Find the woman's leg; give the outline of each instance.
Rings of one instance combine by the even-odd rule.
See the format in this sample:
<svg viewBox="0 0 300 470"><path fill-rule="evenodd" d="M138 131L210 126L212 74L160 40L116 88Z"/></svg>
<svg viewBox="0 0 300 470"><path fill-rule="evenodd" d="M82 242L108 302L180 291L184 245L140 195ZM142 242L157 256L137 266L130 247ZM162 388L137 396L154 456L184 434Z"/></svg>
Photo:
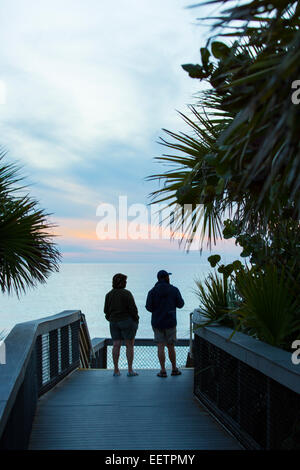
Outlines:
<svg viewBox="0 0 300 470"><path fill-rule="evenodd" d="M133 371L132 367L133 363L134 355L134 343L135 339L130 339L132 340L126 340L126 354L128 365L128 373L132 373Z"/></svg>
<svg viewBox="0 0 300 470"><path fill-rule="evenodd" d="M118 367L120 352L121 344L121 340L114 340L113 342L112 355L114 367L114 373L119 373L119 365Z"/></svg>
<svg viewBox="0 0 300 470"><path fill-rule="evenodd" d="M134 321L131 317L124 322L124 324L122 330L122 335L124 339L125 337L126 350L126 354L128 366L128 375L133 376L138 374L134 372L132 366L133 366L134 352L134 347L135 337L137 330L138 326L138 322Z"/></svg>

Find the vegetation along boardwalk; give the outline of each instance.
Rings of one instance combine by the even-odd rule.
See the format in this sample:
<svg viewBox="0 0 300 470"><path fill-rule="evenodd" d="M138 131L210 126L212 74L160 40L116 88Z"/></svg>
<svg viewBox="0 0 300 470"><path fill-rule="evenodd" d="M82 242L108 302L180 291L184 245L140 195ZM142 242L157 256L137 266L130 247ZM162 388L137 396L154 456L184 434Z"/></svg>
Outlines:
<svg viewBox="0 0 300 470"><path fill-rule="evenodd" d="M33 425L29 447L31 449L112 449L117 450L146 449L177 449L181 450L206 449L240 449L238 442L230 435L201 407L193 396L193 370L184 368L182 376L176 377L170 376L166 379L156 377L157 370L139 370L139 377L127 377L125 370L120 377L113 377L111 370L95 369L86 370L78 369L68 376L54 388L39 399Z"/></svg>

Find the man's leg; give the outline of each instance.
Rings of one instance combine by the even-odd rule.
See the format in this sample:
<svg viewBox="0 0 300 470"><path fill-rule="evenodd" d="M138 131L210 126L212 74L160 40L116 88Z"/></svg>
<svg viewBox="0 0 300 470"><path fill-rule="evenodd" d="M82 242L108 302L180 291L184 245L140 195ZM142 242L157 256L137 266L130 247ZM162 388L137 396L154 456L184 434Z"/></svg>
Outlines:
<svg viewBox="0 0 300 470"><path fill-rule="evenodd" d="M178 369L176 365L176 353L175 349L176 333L176 327L175 327L168 330L167 331L166 335L168 340L167 341L168 352L170 361L172 365L172 371L171 375L181 375L181 373Z"/></svg>
<svg viewBox="0 0 300 470"><path fill-rule="evenodd" d="M117 374L120 372L119 369L118 365L120 353L121 344L121 340L114 340L113 342L112 355L114 367L114 373Z"/></svg>
<svg viewBox="0 0 300 470"><path fill-rule="evenodd" d="M166 372L165 365L165 343L158 343L158 357L160 364L161 368L161 372L164 373Z"/></svg>
<svg viewBox="0 0 300 470"><path fill-rule="evenodd" d="M173 371L177 369L176 364L176 353L175 349L174 344L167 344L169 358L172 365L172 369Z"/></svg>
<svg viewBox="0 0 300 470"><path fill-rule="evenodd" d="M133 371L132 367L133 363L134 353L134 343L135 339L131 339L133 340L126 340L126 354L128 365L128 373L132 373Z"/></svg>

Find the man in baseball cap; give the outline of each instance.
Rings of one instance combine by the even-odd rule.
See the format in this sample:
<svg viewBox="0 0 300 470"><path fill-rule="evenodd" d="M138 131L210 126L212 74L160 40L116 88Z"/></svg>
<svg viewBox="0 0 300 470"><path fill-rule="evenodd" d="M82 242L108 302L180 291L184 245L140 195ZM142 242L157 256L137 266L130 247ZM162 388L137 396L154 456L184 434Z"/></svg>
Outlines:
<svg viewBox="0 0 300 470"><path fill-rule="evenodd" d="M154 333L154 340L158 347L158 358L160 363L161 369L157 375L160 377L167 377L167 373L165 367L165 345L168 349L168 353L172 366L172 371L171 375L181 375L181 374L176 365L176 354L175 350L176 332L176 327L177 323L176 316L176 308L182 308L184 304L182 297L178 288L170 284L169 274L170 276L172 274L164 270L160 270L157 274L158 281L152 289L148 293L146 304L146 309L152 313L151 323Z"/></svg>

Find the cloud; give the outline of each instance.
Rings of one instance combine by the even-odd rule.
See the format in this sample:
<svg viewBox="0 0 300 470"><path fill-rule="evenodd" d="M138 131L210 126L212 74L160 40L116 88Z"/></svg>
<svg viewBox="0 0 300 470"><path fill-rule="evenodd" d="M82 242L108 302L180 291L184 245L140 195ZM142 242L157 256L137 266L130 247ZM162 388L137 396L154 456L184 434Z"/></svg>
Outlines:
<svg viewBox="0 0 300 470"><path fill-rule="evenodd" d="M8 84L7 105L4 110L5 122L2 133L8 146L25 161L38 168L63 168L84 159L83 149L100 149L96 159L104 161L100 150L109 142L129 143L139 150L149 147L149 138L163 126L173 120L174 108L185 104L186 93L190 94L194 83L180 70L180 64L185 57L187 47L191 48L192 30L187 21L187 12L183 10L184 3L171 1L159 2L118 1L117 5L94 1L37 2L32 0L14 2L3 1L0 13L5 9L6 24L14 23L14 28L6 27L2 32L2 36L9 49L2 57L2 77ZM48 125L50 133L45 132Z"/></svg>
<svg viewBox="0 0 300 470"><path fill-rule="evenodd" d="M6 48L2 48L0 55L1 64L0 81L5 84L6 99L1 108L1 143L9 149L11 158L23 163L33 185L31 192L61 224L61 233L65 246L89 247L98 251L99 241L93 240L91 224L96 225L96 207L101 202L117 203L118 195L127 195L131 203L146 202L147 195L156 187L156 183L145 183L143 179L150 173L157 172L152 158L164 152L156 143L162 127L177 130L183 126L174 109L183 109L199 86L198 81L191 80L179 65L185 62L198 61L201 28L194 25L195 11L183 9L189 2L181 0L154 0L147 2L136 0L119 0L115 2L101 2L97 0L40 0L2 0L0 5L1 39ZM120 247L125 251L125 245L107 245L112 252ZM138 250L149 250L149 245L139 244ZM156 245L157 250L168 248ZM129 243L128 250L134 250Z"/></svg>
<svg viewBox="0 0 300 470"><path fill-rule="evenodd" d="M99 192L92 189L88 186L76 182L70 178L61 178L58 176L50 179L41 179L40 182L43 186L46 193L54 192L56 196L60 198L65 201L69 201L77 206L89 206L93 211L101 201L99 196Z"/></svg>

